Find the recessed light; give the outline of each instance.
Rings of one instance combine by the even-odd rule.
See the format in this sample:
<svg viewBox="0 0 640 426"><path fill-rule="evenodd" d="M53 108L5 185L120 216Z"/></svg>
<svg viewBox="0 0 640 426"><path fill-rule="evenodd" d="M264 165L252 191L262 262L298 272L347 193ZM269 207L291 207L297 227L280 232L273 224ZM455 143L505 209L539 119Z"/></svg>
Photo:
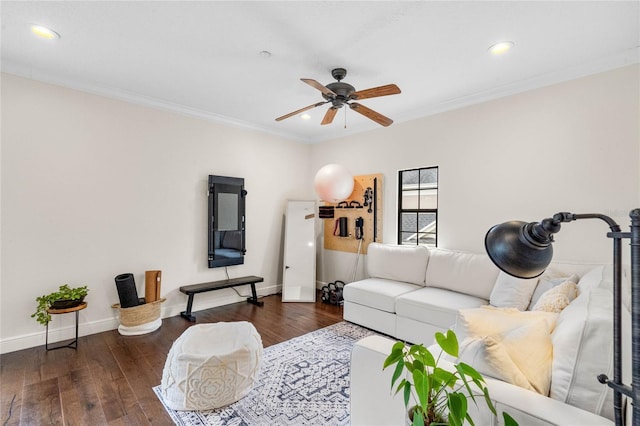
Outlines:
<svg viewBox="0 0 640 426"><path fill-rule="evenodd" d="M51 40L54 39L59 39L60 35L55 31L49 28L39 25L34 24L30 24L30 29L33 34L40 38Z"/></svg>
<svg viewBox="0 0 640 426"><path fill-rule="evenodd" d="M270 58L272 56L271 52L264 50L259 52L259 55L264 58Z"/></svg>
<svg viewBox="0 0 640 426"><path fill-rule="evenodd" d="M504 54L510 50L514 45L514 42L510 41L503 41L495 44L489 47L488 51L492 54L495 55L500 55Z"/></svg>
<svg viewBox="0 0 640 426"><path fill-rule="evenodd" d="M301 118L301 119L305 120L309 120L311 118L309 114L305 113L300 116Z"/></svg>

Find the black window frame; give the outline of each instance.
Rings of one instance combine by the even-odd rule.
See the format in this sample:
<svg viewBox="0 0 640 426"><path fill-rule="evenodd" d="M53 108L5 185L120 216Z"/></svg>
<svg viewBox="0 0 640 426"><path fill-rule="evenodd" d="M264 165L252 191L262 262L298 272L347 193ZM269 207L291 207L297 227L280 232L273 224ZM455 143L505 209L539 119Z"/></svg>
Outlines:
<svg viewBox="0 0 640 426"><path fill-rule="evenodd" d="M398 198L397 221L397 243L400 245L413 245L403 240L403 233L409 232L403 226L403 222L402 218L404 213L415 213L417 217L421 213L435 214L435 242L433 247L438 247L438 212L439 166L430 166L400 170L398 172ZM426 170L432 170L436 169L436 208L421 208L420 203L420 193L423 189L420 184L420 173ZM413 208L403 209L402 200L403 202L403 192L408 190L403 188L403 173L408 172L414 172L418 170L418 189L408 189L412 191L418 190L418 208ZM419 221L416 216L416 230L409 230L414 232L418 235L420 234ZM421 243L417 236L415 245L421 245L432 246L431 244L425 243Z"/></svg>

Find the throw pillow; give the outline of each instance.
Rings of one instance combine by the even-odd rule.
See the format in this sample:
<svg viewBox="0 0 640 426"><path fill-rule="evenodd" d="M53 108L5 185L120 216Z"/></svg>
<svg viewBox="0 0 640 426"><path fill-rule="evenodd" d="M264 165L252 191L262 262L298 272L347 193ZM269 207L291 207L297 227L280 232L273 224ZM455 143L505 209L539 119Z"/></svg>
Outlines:
<svg viewBox="0 0 640 426"><path fill-rule="evenodd" d="M490 305L497 307L502 307L515 308L519 310L526 310L529 305L533 293L536 288L538 282L538 278L528 279L524 279L516 278L510 275L500 271L490 296Z"/></svg>
<svg viewBox="0 0 640 426"><path fill-rule="evenodd" d="M549 333L553 331L558 314L556 313L541 311L520 311L514 308L498 308L491 306L483 306L479 308L463 309L459 310L456 326L456 331L459 341L463 341L467 337L481 337L499 334L526 324L530 324L539 321L543 321L548 325Z"/></svg>
<svg viewBox="0 0 640 426"><path fill-rule="evenodd" d="M466 338L462 343L459 360L472 365L481 373L547 396L550 388L553 348L548 323L543 320L539 320L490 336Z"/></svg>
<svg viewBox="0 0 640 426"><path fill-rule="evenodd" d="M542 311L559 313L573 301L577 296L577 283L570 281L565 281L565 282L549 290L543 294L532 309L532 311Z"/></svg>
<svg viewBox="0 0 640 426"><path fill-rule="evenodd" d="M606 288L613 292L613 269L611 265L602 265L592 269L583 275L578 283L578 291L579 295L585 292L587 292L595 288ZM625 281L623 278L623 284ZM624 300L624 293L623 298Z"/></svg>
<svg viewBox="0 0 640 426"><path fill-rule="evenodd" d="M529 390L533 390L532 386L507 353L503 346L498 345L494 345L490 359L487 349L489 338L493 343L496 341L488 337L483 338L477 337L465 339L460 345L458 362L463 362L472 366L482 375L495 378ZM456 360L451 361L456 363Z"/></svg>
<svg viewBox="0 0 640 426"><path fill-rule="evenodd" d="M578 284L579 279L577 275L575 274L568 276L556 273L553 271L547 271L541 276L534 292L531 298L531 301L528 309L531 310L536 304L539 299L544 293L553 288L567 281L571 281Z"/></svg>

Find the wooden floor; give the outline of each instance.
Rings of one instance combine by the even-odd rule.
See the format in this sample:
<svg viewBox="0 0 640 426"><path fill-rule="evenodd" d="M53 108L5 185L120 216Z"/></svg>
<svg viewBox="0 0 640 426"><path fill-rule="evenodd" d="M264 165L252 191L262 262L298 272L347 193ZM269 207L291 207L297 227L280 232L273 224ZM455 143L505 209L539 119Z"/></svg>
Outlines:
<svg viewBox="0 0 640 426"><path fill-rule="evenodd" d="M317 329L342 321L342 308L321 303L319 297L316 303L282 303L280 295L273 295L260 299L265 302L262 308L245 302L196 312L197 322L193 324L178 316L164 319L161 329L149 334L140 336L122 336L115 330L79 338L78 351L66 348L47 352L43 346L0 355L0 419L3 425L168 425L173 424L151 388L160 383L165 360L172 343L185 329L194 324L224 321L251 321L261 335L265 347L296 337Z"/></svg>

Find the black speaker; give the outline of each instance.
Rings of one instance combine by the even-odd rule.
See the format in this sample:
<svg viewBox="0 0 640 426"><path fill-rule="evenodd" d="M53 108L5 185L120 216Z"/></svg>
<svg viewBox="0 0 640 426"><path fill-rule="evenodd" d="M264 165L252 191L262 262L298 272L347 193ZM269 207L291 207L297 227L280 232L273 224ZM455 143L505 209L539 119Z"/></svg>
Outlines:
<svg viewBox="0 0 640 426"><path fill-rule="evenodd" d="M126 308L140 305L139 304L139 300L133 274L129 273L126 273L115 276L115 281L120 302L120 308Z"/></svg>

